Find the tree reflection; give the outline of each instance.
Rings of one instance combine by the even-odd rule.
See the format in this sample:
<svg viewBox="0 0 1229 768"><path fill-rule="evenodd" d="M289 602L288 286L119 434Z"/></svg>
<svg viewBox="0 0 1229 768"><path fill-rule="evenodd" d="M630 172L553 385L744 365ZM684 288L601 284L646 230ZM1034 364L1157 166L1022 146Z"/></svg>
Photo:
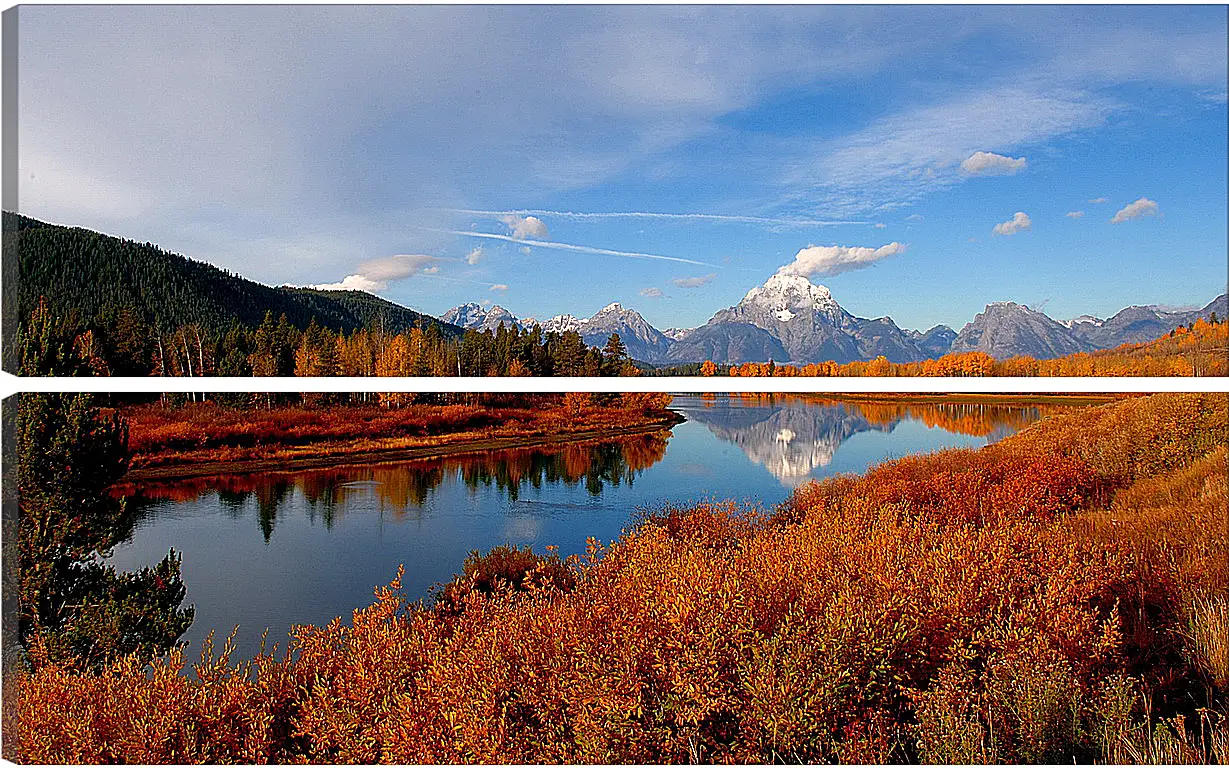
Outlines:
<svg viewBox="0 0 1229 768"><path fill-rule="evenodd" d="M164 502L184 503L213 495L229 517L242 518L250 508L249 499L255 499L255 518L266 544L271 540L279 515L287 513L287 507L300 506L310 523L320 522L329 530L348 508L346 494L363 494L375 500L381 508L398 517L420 514L436 490L448 482L460 482L472 492L492 488L512 502L519 501L523 490L561 484L571 488L582 485L591 496L599 497L607 486L631 485L638 474L663 459L670 436L669 430L607 442L570 444L551 448L527 448L386 464L359 465L298 472L233 475L128 484L119 489L137 499L143 510Z"/></svg>

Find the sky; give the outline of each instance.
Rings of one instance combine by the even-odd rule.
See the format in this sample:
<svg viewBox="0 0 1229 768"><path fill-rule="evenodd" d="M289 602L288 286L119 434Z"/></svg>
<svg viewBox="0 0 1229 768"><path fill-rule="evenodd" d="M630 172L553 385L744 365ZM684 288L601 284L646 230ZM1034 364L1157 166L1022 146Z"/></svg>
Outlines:
<svg viewBox="0 0 1229 768"><path fill-rule="evenodd" d="M463 302L497 303L521 317L588 316L614 300L637 309L657 328L698 326L779 271L807 276L858 317L890 316L900 327L963 326L990 301L1017 300L1062 320L1086 313L1105 317L1130 304L1199 307L1224 291L1227 279L1227 31L1226 6L479 6L22 6L19 10L19 211L36 218L145 241L265 283L359 288L436 316Z"/></svg>

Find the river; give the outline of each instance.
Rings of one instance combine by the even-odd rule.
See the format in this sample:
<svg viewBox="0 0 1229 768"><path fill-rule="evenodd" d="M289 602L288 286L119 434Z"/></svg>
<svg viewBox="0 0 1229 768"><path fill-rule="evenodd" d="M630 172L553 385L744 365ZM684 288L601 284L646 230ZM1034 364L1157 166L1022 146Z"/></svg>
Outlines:
<svg viewBox="0 0 1229 768"><path fill-rule="evenodd" d="M236 652L245 656L255 653L263 630L283 647L291 625L302 623L321 624L370 603L374 587L389 583L401 563L405 566L404 588L411 596L429 598L433 586L457 574L467 553L506 544L558 547L561 555L584 552L589 536L608 543L645 512L691 501L732 499L770 509L800 484L842 473L860 472L885 459L948 448L977 447L1017 431L1057 406L964 404L921 405L898 402L865 403L793 397L677 396L671 406L687 419L667 432L603 443L510 450L432 460L347 466L295 472L219 476L181 481L140 483L130 502L139 508L139 521L131 539L114 550L110 560L120 569L140 568L160 560L171 547L182 554L188 602L197 606L194 624L186 635L190 659L211 628L222 638L237 625Z"/></svg>

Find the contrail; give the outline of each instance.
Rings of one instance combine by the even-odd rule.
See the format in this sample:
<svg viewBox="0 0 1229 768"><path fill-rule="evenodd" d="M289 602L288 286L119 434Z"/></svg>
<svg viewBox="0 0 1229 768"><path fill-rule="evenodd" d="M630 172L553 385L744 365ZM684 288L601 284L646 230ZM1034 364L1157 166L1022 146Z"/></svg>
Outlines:
<svg viewBox="0 0 1229 768"><path fill-rule="evenodd" d="M827 226L868 224L868 221L799 219L698 213L673 213L632 211L628 212L586 212L560 211L544 209L486 210L446 208L442 211L459 214L496 217L512 215L522 216L529 215L576 219L644 219L694 221L710 221L804 227L812 226L816 227Z"/></svg>
<svg viewBox="0 0 1229 768"><path fill-rule="evenodd" d="M490 233L456 230L449 230L420 227L425 231L503 241L525 246L564 250L592 254L667 261L713 267L719 266L707 262L677 257L646 253L621 251L548 241L528 240L518 239L511 236Z"/></svg>

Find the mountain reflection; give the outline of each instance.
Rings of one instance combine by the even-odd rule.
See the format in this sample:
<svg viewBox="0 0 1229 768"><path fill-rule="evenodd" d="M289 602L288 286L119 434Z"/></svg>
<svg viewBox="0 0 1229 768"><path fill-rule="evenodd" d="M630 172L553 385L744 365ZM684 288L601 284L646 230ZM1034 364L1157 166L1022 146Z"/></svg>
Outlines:
<svg viewBox="0 0 1229 768"><path fill-rule="evenodd" d="M965 402L905 402L848 401L809 396L743 394L726 396L705 396L701 398L703 407L686 410L688 418L704 425L718 438L738 446L749 459L763 466L784 484L793 487L807 480L816 469L829 465L842 443L859 433L874 431L890 433L903 421L919 421L929 427L988 439L992 442L1015 432L1041 417L1048 409L1040 405L1017 406L995 403Z"/></svg>
<svg viewBox="0 0 1229 768"><path fill-rule="evenodd" d="M552 448L525 448L396 463L357 465L289 473L229 475L169 481L146 481L118 486L114 492L127 496L140 515L153 513L159 502L188 502L213 494L229 516L240 519L253 510L262 535L267 543L276 529L278 518L292 508L302 508L311 523L319 522L330 529L356 495L370 498L381 512L390 512L397 518L420 516L435 490L447 482L459 483L474 491L490 487L515 503L526 488L540 489L546 485L583 486L590 496L600 496L607 486L633 485L637 476L664 457L670 434L669 430L602 443L571 444Z"/></svg>

